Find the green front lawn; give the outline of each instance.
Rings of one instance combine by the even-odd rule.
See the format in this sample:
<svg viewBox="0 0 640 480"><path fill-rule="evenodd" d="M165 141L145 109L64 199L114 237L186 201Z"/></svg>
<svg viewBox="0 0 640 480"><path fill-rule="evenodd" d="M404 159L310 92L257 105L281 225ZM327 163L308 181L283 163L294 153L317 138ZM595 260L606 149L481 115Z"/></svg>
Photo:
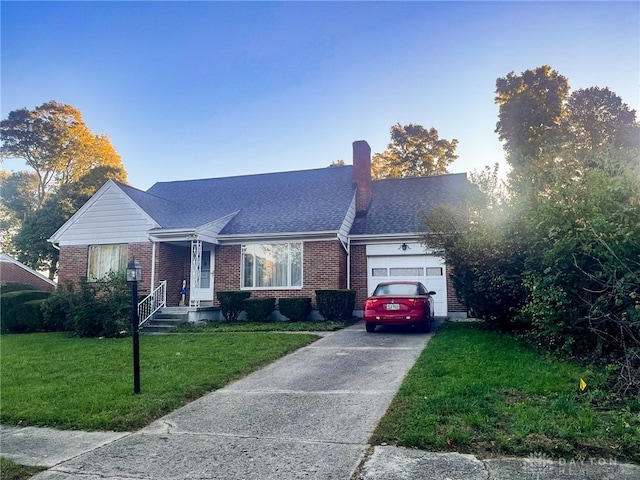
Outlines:
<svg viewBox="0 0 640 480"><path fill-rule="evenodd" d="M623 402L607 393L605 372L556 360L544 353L524 345L509 337L486 331L480 323L447 323L438 331L406 378L398 394L373 435L372 441L377 444L385 442L434 451L457 451L487 457L502 454L525 456L538 452L554 457L624 459L640 462L640 403L636 401ZM585 391L580 390L581 377L587 384Z"/></svg>
<svg viewBox="0 0 640 480"><path fill-rule="evenodd" d="M137 429L210 391L217 389L282 356L316 340L317 336L304 334L263 333L258 335L249 333L226 333L222 335L201 335L195 334L152 336L140 336L141 394L133 394L132 338L115 339L71 338L66 334L50 333L46 334L0 335L1 386L0 397L0 421L4 424L45 426L72 429L127 431Z"/></svg>

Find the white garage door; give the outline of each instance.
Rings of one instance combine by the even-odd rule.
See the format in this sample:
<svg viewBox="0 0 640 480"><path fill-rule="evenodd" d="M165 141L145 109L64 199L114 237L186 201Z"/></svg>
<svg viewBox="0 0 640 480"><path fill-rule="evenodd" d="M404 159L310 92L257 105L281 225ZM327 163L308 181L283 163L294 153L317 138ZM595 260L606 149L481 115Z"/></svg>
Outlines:
<svg viewBox="0 0 640 480"><path fill-rule="evenodd" d="M444 262L441 257L433 255L419 255L403 254L405 255L373 256L367 256L368 272L368 294L371 295L378 283L386 281L418 281L423 283L428 290L437 292L434 296L434 316L447 316L446 275Z"/></svg>

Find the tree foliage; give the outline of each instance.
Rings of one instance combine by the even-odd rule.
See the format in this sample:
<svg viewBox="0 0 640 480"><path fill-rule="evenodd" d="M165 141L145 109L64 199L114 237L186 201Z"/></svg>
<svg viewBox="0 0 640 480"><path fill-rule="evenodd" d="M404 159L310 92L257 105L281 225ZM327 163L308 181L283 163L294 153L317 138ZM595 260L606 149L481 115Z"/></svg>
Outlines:
<svg viewBox="0 0 640 480"><path fill-rule="evenodd" d="M72 106L51 101L31 110L24 108L12 111L0 124L2 143L0 150L2 157L22 159L31 170L11 173L1 170L0 181L0 208L3 214L1 222L2 232L2 248L16 254L20 261L35 269L48 268L51 278L56 272L58 253L46 240L83 205L94 192L108 179L126 181L126 174L120 158L105 134L94 135L83 121L80 111Z"/></svg>
<svg viewBox="0 0 640 480"><path fill-rule="evenodd" d="M471 184L467 190L459 192L463 200L464 208L443 204L422 215L422 222L427 235L424 239L425 247L442 249L452 283L458 297L467 308L471 315L499 328L508 328L514 325L515 314L524 302L525 292L522 276L525 262L526 233L519 217L510 211L505 198L501 198L497 168L492 169L488 167L472 176L480 184Z"/></svg>
<svg viewBox="0 0 640 480"><path fill-rule="evenodd" d="M564 105L569 91L568 80L546 65L532 70L528 70L519 75L511 72L505 77L497 79L495 101L499 108L499 117L495 130L504 146L507 160L511 167L514 180L532 182L538 190L553 181L548 176L557 169L556 161L563 142L562 127L565 115Z"/></svg>
<svg viewBox="0 0 640 480"><path fill-rule="evenodd" d="M443 245L454 286L459 296L475 314L501 327L529 327L529 336L541 346L570 354L590 355L619 364L621 374L618 389L619 393L640 394L640 209L640 131L634 111L609 89L595 87L569 92L568 80L546 65L517 75L513 72L497 80L496 98L500 111L496 131L503 142L507 159L512 169L506 192L497 180L497 170L488 167L470 177L479 186L464 215L441 206L425 218L428 245Z"/></svg>
<svg viewBox="0 0 640 480"><path fill-rule="evenodd" d="M8 117L0 122L0 131L2 135L2 145L0 152L3 158L13 158L22 159L35 173L38 179L37 192L38 208L42 206L48 193L58 186L76 181L97 166L107 166L121 170L119 180L126 181L126 175L119 156L111 144L109 138L103 134L97 135L93 134L85 123L79 110L69 105L50 101L30 110L23 108L9 112Z"/></svg>
<svg viewBox="0 0 640 480"><path fill-rule="evenodd" d="M640 127L636 121L636 112L623 102L621 98L607 88L592 87L578 90L570 95L566 103L566 126L565 130L566 138L565 152L567 156L573 155L576 160L577 167L582 170L592 168L607 169L613 166L624 169L632 168L634 160L638 165L640 156Z"/></svg>
<svg viewBox="0 0 640 480"><path fill-rule="evenodd" d="M4 170L0 170L0 250L13 253L15 249L13 247L12 238L20 227L21 223L32 213L36 210L38 202L37 193L38 180L36 175L30 172L24 171L15 172L11 173Z"/></svg>
<svg viewBox="0 0 640 480"><path fill-rule="evenodd" d="M591 169L570 186L554 191L552 195L539 202L534 215L527 219L531 244L526 272L529 297L521 316L532 323L541 341L566 350L593 351L597 356L633 345L640 347L640 244L637 240L640 236L640 182L630 176L612 176L600 170Z"/></svg>
<svg viewBox="0 0 640 480"><path fill-rule="evenodd" d="M390 128L391 140L384 152L375 154L372 159L372 176L379 179L384 178L399 178L428 176L448 173L447 167L458 157L455 152L458 141L454 139L450 141L445 139L440 139L436 128L427 129L421 125L411 124L404 126L397 124Z"/></svg>

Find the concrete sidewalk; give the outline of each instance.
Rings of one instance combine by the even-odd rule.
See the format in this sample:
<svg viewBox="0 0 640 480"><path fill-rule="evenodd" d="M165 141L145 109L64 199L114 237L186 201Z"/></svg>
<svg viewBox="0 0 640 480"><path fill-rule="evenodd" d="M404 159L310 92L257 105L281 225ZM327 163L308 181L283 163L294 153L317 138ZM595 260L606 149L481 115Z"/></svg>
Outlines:
<svg viewBox="0 0 640 480"><path fill-rule="evenodd" d="M452 453L436 453L386 446L371 447L366 443L407 373L432 335L409 332L367 334L360 324L331 334L222 389L207 395L172 413L136 433L73 432L48 429L0 427L0 453L19 463L52 467L33 478L38 480L97 479L218 479L277 480L300 479L377 480L574 479L605 479L628 480L640 478L640 467L603 459L592 459L582 462L550 460L545 458L478 460L475 456Z"/></svg>

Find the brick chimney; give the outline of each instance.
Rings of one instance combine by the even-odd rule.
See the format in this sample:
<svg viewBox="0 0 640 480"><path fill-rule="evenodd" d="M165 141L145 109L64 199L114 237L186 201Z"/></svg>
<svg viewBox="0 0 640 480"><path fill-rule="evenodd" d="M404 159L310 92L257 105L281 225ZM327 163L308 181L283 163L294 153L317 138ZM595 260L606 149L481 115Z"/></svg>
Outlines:
<svg viewBox="0 0 640 480"><path fill-rule="evenodd" d="M362 216L366 214L371 203L372 191L371 168L371 149L368 143L363 140L353 142L353 179L356 189L356 216Z"/></svg>

